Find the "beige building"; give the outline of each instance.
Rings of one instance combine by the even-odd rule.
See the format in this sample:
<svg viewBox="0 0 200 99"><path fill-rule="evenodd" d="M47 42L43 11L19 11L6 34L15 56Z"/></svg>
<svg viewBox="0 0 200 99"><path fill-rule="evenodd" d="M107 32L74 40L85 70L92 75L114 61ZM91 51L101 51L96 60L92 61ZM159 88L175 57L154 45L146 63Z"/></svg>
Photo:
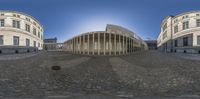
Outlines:
<svg viewBox="0 0 200 99"><path fill-rule="evenodd" d="M184 13L174 16L169 16L164 19L161 25L161 32L159 36L158 37L157 42L159 50L169 52L174 52L193 53L200 53L200 11L191 11L193 12L188 12Z"/></svg>
<svg viewBox="0 0 200 99"><path fill-rule="evenodd" d="M7 53L8 52L13 52L12 49L16 49L15 52L24 52L25 50L29 52L30 51L35 50L33 51L40 49L38 50L42 50L43 48L43 33L44 31L42 25L36 19L31 16L24 13L12 11L0 11L0 50L1 54L3 52Z"/></svg>
<svg viewBox="0 0 200 99"><path fill-rule="evenodd" d="M131 54L137 51L146 50L147 50L147 44L139 37L134 33L122 27L114 25L109 24L106 28L106 31L99 31L84 33L66 41L64 44L63 48L67 51L77 54L94 55L120 55Z"/></svg>

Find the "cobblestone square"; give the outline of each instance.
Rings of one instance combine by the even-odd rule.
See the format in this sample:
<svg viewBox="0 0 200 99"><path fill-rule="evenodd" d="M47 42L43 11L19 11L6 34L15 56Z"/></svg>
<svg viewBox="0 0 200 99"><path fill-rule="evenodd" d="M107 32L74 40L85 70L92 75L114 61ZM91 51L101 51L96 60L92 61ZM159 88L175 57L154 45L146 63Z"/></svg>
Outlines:
<svg viewBox="0 0 200 99"><path fill-rule="evenodd" d="M179 57L182 55L160 53L156 51L148 51L144 52L138 52L131 55L125 56L93 56L75 55L64 52L42 52L33 56L31 53L30 57L26 56L25 58L19 59L19 58L11 60L4 60L6 59L0 61L0 96L6 98L28 98L63 99L74 99L94 97L96 96L96 99L115 99L139 97L174 97L178 98L183 97L199 97L200 91L200 61ZM52 66L60 66L60 70L52 70Z"/></svg>

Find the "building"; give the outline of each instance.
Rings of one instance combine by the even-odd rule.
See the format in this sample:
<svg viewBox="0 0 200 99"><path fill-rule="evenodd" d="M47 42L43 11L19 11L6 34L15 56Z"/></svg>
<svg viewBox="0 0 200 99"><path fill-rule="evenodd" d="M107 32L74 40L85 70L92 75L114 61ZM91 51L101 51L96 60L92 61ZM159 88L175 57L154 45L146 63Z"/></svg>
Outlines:
<svg viewBox="0 0 200 99"><path fill-rule="evenodd" d="M43 30L44 32L42 25L36 19L31 16L24 13L13 11L0 11L0 53L19 53L30 52L40 50L44 49L43 48Z"/></svg>
<svg viewBox="0 0 200 99"><path fill-rule="evenodd" d="M134 33L122 27L114 25L109 24L106 28L106 31L99 31L84 33L82 34L72 38L64 42L64 47L66 52L67 51L77 54L96 55L120 55L131 54L137 51L146 50L147 50L147 44L138 36Z"/></svg>
<svg viewBox="0 0 200 99"><path fill-rule="evenodd" d="M173 52L192 53L200 53L200 11L191 11L193 12L188 12L184 13L174 16L169 16L164 19L161 25L161 32L159 36L158 37L157 42L159 50L167 52Z"/></svg>
<svg viewBox="0 0 200 99"><path fill-rule="evenodd" d="M148 50L157 50L157 40L145 40L146 44L147 42Z"/></svg>
<svg viewBox="0 0 200 99"><path fill-rule="evenodd" d="M50 38L48 39L44 39L44 49L47 50L56 50L57 44L57 38Z"/></svg>
<svg viewBox="0 0 200 99"><path fill-rule="evenodd" d="M48 51L62 51L63 49L63 43L57 43L57 38L56 37L54 38L49 38L44 40L44 49Z"/></svg>

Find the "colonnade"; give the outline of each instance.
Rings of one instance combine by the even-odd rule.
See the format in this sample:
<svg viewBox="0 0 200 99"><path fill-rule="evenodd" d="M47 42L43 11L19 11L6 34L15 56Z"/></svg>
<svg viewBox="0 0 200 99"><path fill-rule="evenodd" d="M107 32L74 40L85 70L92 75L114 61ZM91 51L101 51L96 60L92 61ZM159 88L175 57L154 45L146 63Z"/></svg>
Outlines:
<svg viewBox="0 0 200 99"><path fill-rule="evenodd" d="M126 37L128 36L118 34L110 33L87 33L73 38L73 39L68 40L65 44L67 45L67 51L77 54L94 55L122 55L134 53L134 45L136 41L136 39L131 37Z"/></svg>

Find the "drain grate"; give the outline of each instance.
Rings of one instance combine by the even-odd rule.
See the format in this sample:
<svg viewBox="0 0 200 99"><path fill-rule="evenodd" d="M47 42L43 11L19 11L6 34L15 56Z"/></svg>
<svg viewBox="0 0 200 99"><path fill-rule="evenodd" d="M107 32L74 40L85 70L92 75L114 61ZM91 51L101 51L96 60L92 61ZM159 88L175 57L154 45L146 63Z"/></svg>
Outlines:
<svg viewBox="0 0 200 99"><path fill-rule="evenodd" d="M60 70L61 70L61 67L59 66L52 66L51 69L53 70L57 70L55 71Z"/></svg>

